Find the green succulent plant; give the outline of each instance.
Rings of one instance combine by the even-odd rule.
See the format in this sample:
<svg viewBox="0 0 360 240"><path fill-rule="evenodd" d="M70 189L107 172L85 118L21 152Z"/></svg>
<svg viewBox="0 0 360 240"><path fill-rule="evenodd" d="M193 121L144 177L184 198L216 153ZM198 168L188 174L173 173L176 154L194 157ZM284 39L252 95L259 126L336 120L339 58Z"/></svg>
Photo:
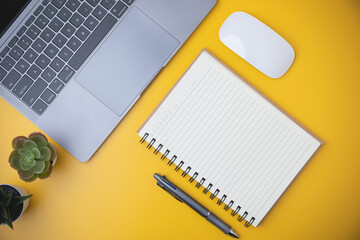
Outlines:
<svg viewBox="0 0 360 240"><path fill-rule="evenodd" d="M18 173L21 179L27 182L31 182L38 178L43 179L49 177L56 162L57 157L57 153L55 148L52 144L48 142L46 136L38 132L30 134L28 138L21 136L14 138L12 142L12 146L14 150L10 153L9 162L11 167L18 171Z"/></svg>
<svg viewBox="0 0 360 240"><path fill-rule="evenodd" d="M6 224L11 228L13 229L13 226L11 216L11 210L13 210L24 201L32 196L33 195L23 196L13 196L13 192L6 194L0 186L0 223L2 224Z"/></svg>

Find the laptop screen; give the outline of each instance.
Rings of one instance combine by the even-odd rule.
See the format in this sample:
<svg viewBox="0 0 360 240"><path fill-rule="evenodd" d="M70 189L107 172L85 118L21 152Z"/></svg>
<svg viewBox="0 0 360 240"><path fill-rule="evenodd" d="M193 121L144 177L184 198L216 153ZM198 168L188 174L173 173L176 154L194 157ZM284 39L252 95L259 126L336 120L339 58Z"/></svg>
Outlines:
<svg viewBox="0 0 360 240"><path fill-rule="evenodd" d="M0 4L0 38L4 34L7 29L25 7L31 0L2 0Z"/></svg>

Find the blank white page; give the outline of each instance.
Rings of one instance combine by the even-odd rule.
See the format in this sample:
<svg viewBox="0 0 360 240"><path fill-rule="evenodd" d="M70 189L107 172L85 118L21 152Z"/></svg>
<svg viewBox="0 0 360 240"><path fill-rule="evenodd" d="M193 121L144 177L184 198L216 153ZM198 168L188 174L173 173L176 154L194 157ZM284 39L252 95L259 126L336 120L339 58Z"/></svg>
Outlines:
<svg viewBox="0 0 360 240"><path fill-rule="evenodd" d="M160 105L153 112L139 131L140 137L147 136L145 140L153 143L155 149L162 145L160 152L164 154L168 150L167 158L177 157L174 163L184 170L191 168L188 174L192 176L197 173L196 182L205 179L204 188L210 187L210 193L217 193L217 197L224 200L225 204L232 202L232 209L240 208L238 216L243 216L256 227L305 164L321 145L321 141L307 131L257 91L209 53L204 50Z"/></svg>

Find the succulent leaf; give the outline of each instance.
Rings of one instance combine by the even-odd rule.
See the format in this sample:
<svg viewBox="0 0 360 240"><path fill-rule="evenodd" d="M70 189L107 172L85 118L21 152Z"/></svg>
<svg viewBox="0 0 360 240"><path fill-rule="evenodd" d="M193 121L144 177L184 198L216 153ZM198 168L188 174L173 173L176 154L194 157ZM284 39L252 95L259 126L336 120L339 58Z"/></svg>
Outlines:
<svg viewBox="0 0 360 240"><path fill-rule="evenodd" d="M16 149L23 148L23 144L25 140L26 140L28 139L24 136L19 136L15 138L14 138L12 142L12 146L14 150Z"/></svg>
<svg viewBox="0 0 360 240"><path fill-rule="evenodd" d="M35 142L31 140L25 140L23 144L24 149L26 149L30 150L34 148L37 148L37 146Z"/></svg>
<svg viewBox="0 0 360 240"><path fill-rule="evenodd" d="M36 165L34 167L34 172L35 174L39 174L42 173L45 167L45 162L43 161L36 161Z"/></svg>
<svg viewBox="0 0 360 240"><path fill-rule="evenodd" d="M49 169L51 165L50 161L46 161L48 162L45 162L45 168L44 166L43 172L47 172Z"/></svg>
<svg viewBox="0 0 360 240"><path fill-rule="evenodd" d="M56 149L53 144L49 143L48 144L48 148L49 148L51 152L51 156L50 160L52 163L52 165L55 165L57 158L57 153Z"/></svg>
<svg viewBox="0 0 360 240"><path fill-rule="evenodd" d="M13 198L13 204L16 206L20 205L21 203L32 196L33 195L29 195L27 196L17 196Z"/></svg>
<svg viewBox="0 0 360 240"><path fill-rule="evenodd" d="M15 170L19 170L21 169L20 164L21 157L19 155L18 156L16 151L12 151L14 152L10 155L9 163L10 162L11 167L15 169ZM14 153L16 154L13 154Z"/></svg>
<svg viewBox="0 0 360 240"><path fill-rule="evenodd" d="M27 179L22 179L23 181L28 182L32 182L38 178L40 176L38 174L34 174L33 176Z"/></svg>
<svg viewBox="0 0 360 240"><path fill-rule="evenodd" d="M23 179L23 180L32 178L34 175L34 170L32 167L31 169L26 171L24 170L19 170L18 173L21 179Z"/></svg>
<svg viewBox="0 0 360 240"><path fill-rule="evenodd" d="M6 196L5 192L3 191L1 187L0 188L0 199L4 199ZM1 202L2 202L2 201L1 200Z"/></svg>
<svg viewBox="0 0 360 240"><path fill-rule="evenodd" d="M38 133L33 133L29 135L29 139L36 143L37 147L40 148L46 146L47 146L47 140L46 136L42 135L44 134Z"/></svg>
<svg viewBox="0 0 360 240"><path fill-rule="evenodd" d="M20 166L21 170L22 170L26 171L31 169L35 166L36 162L36 160L35 159L30 157L26 157L22 156L22 158L20 160Z"/></svg>
<svg viewBox="0 0 360 240"><path fill-rule="evenodd" d="M48 178L51 174L52 172L53 167L50 163L48 171L45 172L39 175L39 178L42 179Z"/></svg>
<svg viewBox="0 0 360 240"><path fill-rule="evenodd" d="M13 193L11 191L10 194L6 195L5 199L4 197L4 202L5 206L9 206L12 196Z"/></svg>
<svg viewBox="0 0 360 240"><path fill-rule="evenodd" d="M35 159L39 159L41 156L40 150L36 148L34 148L33 150L32 148L32 152L33 154Z"/></svg>
<svg viewBox="0 0 360 240"><path fill-rule="evenodd" d="M6 219L8 217L7 214L6 209L7 208L3 207L1 208L0 209L0 216L4 219Z"/></svg>
<svg viewBox="0 0 360 240"><path fill-rule="evenodd" d="M49 161L51 156L51 152L49 148L47 147L43 147L39 149L41 153L41 157L39 159L42 161Z"/></svg>

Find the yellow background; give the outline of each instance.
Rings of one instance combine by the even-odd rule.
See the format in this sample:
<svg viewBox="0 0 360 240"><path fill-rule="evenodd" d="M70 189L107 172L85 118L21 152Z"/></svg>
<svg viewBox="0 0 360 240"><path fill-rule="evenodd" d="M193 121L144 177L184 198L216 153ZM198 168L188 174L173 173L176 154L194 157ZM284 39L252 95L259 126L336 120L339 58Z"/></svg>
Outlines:
<svg viewBox="0 0 360 240"><path fill-rule="evenodd" d="M242 239L360 239L360 144L360 4L360 0L219 0L215 7L166 67L89 162L82 164L57 144L59 159L52 176L48 179L26 184L19 179L15 170L11 169L7 161L13 137L28 134L39 129L4 100L0 98L0 182L24 186L34 196L27 211L15 225L15 231L0 225L0 240L35 239L195 239L231 239L204 220L184 204L179 203L157 187L152 175L156 172L163 174L217 214L235 229ZM257 228L246 228L199 191L182 179L180 171L176 173L140 144L136 130L204 47L208 48L214 54L322 139L326 143L310 161ZM223 21L234 11L245 11L267 24L287 40L295 49L295 60L289 71L279 79L271 79L265 76L229 50L219 41L218 32Z"/></svg>

